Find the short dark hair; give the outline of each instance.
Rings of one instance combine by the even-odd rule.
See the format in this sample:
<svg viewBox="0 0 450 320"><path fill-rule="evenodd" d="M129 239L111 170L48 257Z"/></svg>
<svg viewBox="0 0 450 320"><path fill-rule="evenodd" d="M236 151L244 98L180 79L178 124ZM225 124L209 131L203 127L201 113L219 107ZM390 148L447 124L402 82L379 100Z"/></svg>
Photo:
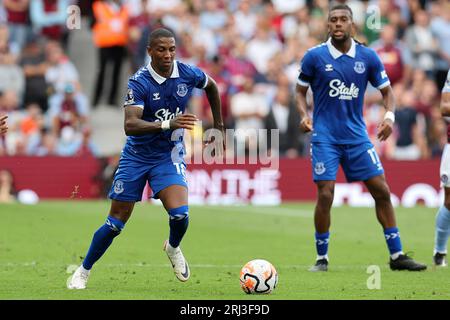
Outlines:
<svg viewBox="0 0 450 320"><path fill-rule="evenodd" d="M337 10L347 10L350 14L350 15L353 20L353 14L352 10L348 5L344 4L338 4L331 7L331 9L329 11L329 16L331 12Z"/></svg>
<svg viewBox="0 0 450 320"><path fill-rule="evenodd" d="M163 28L159 28L152 31L149 36L148 43L149 48L155 40L164 37L171 38L175 38L175 36L173 32L167 29Z"/></svg>

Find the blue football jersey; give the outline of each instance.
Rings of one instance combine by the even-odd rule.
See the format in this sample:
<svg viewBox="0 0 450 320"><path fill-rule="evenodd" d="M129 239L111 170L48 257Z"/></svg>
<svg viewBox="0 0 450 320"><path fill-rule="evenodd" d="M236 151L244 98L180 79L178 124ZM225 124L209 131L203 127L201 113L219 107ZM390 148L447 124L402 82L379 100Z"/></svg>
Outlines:
<svg viewBox="0 0 450 320"><path fill-rule="evenodd" d="M136 72L129 80L126 100L123 106L136 106L144 109L142 119L151 122L169 120L174 118L179 115L184 113L187 104L192 94L193 88L205 88L207 84L208 78L204 72L195 66L185 64L175 60L173 70L170 78L165 78L156 73L150 63ZM127 137L127 145L147 148L150 154L165 154L170 153L177 143L182 145L183 137L183 129L177 129L175 133L171 130L163 131L156 133L150 133L145 135L131 136Z"/></svg>
<svg viewBox="0 0 450 320"><path fill-rule="evenodd" d="M357 43L352 39L351 49L344 55L331 44L331 37L328 41L308 50L301 61L300 72L298 79L298 84L306 87L310 86L313 93L314 104L312 142L323 142L339 144L356 144L369 141L367 130L363 117L363 101L368 81L379 90L391 84L381 61L374 50Z"/></svg>

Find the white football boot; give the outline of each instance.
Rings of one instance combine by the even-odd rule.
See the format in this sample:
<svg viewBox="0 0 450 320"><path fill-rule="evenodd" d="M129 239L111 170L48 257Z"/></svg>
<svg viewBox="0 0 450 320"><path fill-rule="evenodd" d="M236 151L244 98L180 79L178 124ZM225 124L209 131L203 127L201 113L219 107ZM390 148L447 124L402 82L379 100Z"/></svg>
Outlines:
<svg viewBox="0 0 450 320"><path fill-rule="evenodd" d="M70 289L85 289L87 284L88 279L90 272L90 270L86 270L81 264L76 270L67 284L67 288Z"/></svg>
<svg viewBox="0 0 450 320"><path fill-rule="evenodd" d="M170 245L168 240L166 240L163 249L166 253L173 267L174 272L176 276L180 281L184 282L188 280L190 276L190 272L188 264L182 253L182 252L179 246L174 248Z"/></svg>

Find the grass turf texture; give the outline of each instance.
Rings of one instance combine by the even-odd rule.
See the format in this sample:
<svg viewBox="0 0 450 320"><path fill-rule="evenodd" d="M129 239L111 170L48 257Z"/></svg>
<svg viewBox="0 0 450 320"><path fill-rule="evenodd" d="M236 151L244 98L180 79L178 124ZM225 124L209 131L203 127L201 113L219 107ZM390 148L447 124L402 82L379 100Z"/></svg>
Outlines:
<svg viewBox="0 0 450 320"><path fill-rule="evenodd" d="M388 253L382 230L375 217L374 209L341 207L332 209L332 223L329 254L330 258L329 273L311 273L306 270L315 260L315 252L312 204L288 204L277 207L228 207L190 206L190 226L181 246L191 268L191 279L184 284L177 280L162 249L163 242L168 236L168 217L161 206L139 203L121 235L115 239L111 247L94 267L86 290L74 291L65 288L71 265L78 265L88 248L94 232L104 221L109 208L108 201L86 202L69 201L64 202L43 202L36 206L12 205L0 205L0 217L2 224L0 239L0 299L234 299L288 299L450 299L450 289L448 283L450 268L434 269L431 264L436 210L422 207L397 209L396 214L405 251L414 250L414 258L429 265L427 272L391 272L388 267ZM239 286L239 269L248 261L257 258L265 259L273 263L279 274L278 286L271 295L246 295ZM381 270L381 289L370 291L367 287L369 265L378 265Z"/></svg>

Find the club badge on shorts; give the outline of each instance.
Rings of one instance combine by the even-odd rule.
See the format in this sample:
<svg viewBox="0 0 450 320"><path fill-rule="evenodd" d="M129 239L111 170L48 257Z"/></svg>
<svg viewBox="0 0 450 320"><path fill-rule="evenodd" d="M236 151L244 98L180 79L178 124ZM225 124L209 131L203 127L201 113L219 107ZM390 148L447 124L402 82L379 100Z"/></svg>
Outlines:
<svg viewBox="0 0 450 320"><path fill-rule="evenodd" d="M178 84L177 89L177 94L181 97L187 96L186 95L188 91L187 86L185 83L180 83L182 84Z"/></svg>
<svg viewBox="0 0 450 320"><path fill-rule="evenodd" d="M115 184L114 185L114 192L117 194L119 194L123 192L124 190L124 186L122 181L120 180L116 180Z"/></svg>
<svg viewBox="0 0 450 320"><path fill-rule="evenodd" d="M323 162L317 162L315 165L315 166L314 170L317 175L319 175L323 174L326 170L326 169Z"/></svg>
<svg viewBox="0 0 450 320"><path fill-rule="evenodd" d="M447 184L449 180L448 176L446 174L442 174L444 175L441 175L441 181L443 184Z"/></svg>

